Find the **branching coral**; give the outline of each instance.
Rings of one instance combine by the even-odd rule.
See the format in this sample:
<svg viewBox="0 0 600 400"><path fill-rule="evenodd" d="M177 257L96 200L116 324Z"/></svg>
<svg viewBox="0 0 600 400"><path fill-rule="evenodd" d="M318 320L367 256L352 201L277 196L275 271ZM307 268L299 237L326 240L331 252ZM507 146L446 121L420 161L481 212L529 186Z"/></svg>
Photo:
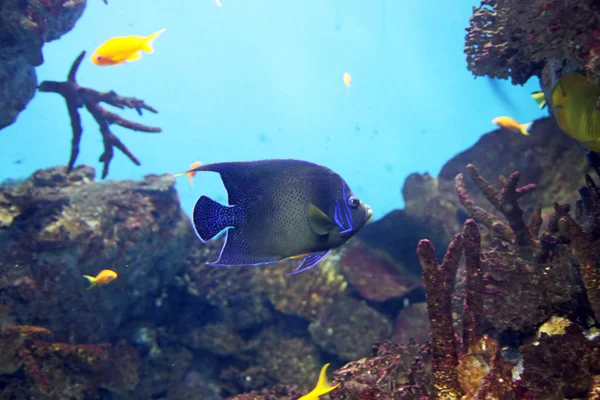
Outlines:
<svg viewBox="0 0 600 400"><path fill-rule="evenodd" d="M115 147L125 154L135 165L140 165L139 161L127 147L110 131L110 124L116 124L131 130L152 133L161 132L161 128L144 125L128 120L103 108L100 104L102 102L122 109L127 108L135 109L141 116L144 109L157 114L157 110L148 105L142 100L131 97L118 96L114 91L100 92L79 85L76 80L77 71L86 53L84 50L75 60L68 74L67 82L44 81L40 84L39 91L56 93L62 96L66 101L72 128L72 139L71 154L68 166L69 173L73 168L79 152L79 146L83 130L78 108L85 106L99 125L104 145L104 151L99 160L104 163L102 178L107 177L109 170L109 166L114 154L113 149Z"/></svg>
<svg viewBox="0 0 600 400"><path fill-rule="evenodd" d="M517 186L520 176L519 172L512 173L508 179L501 177L502 189L498 192L484 179L480 176L477 170L473 165L469 164L467 167L473 180L478 186L485 197L495 208L503 213L507 217L505 221L486 211L474 203L469 197L464 184L464 179L461 173L456 178L455 185L457 194L461 203L475 217L481 220L488 229L496 232L502 239L510 241L516 241L517 245L523 246L536 245L536 240L525 221L523 216L523 212L516 201L536 188L536 184L529 184L519 188ZM537 226L537 222L533 222L533 226Z"/></svg>
<svg viewBox="0 0 600 400"><path fill-rule="evenodd" d="M452 294L454 286L454 280L463 248L463 235L456 235L451 242L442 264L438 265L435 255L435 250L430 241L425 239L420 241L417 249L423 270L423 279L427 294L427 304L431 326L432 348L432 384L435 398L458 399L462 396L458 380L457 369L458 359L453 331L452 312Z"/></svg>
<svg viewBox="0 0 600 400"><path fill-rule="evenodd" d="M538 239L541 222L540 207L535 208L529 223L525 221L524 213L518 204L517 199L534 189L536 185L527 185L517 189L519 174L514 172L508 179L500 178L503 188L498 192L484 179L480 176L474 166L470 165L466 167L484 195L507 218L504 219L484 209L473 201L466 189L463 174L456 175L455 189L461 203L475 219L487 228L492 238L492 247L484 251L481 266L484 291L487 295L482 298L480 311L487 316L487 322L497 330L514 329L520 331L527 331L548 318L555 309L572 310L581 291L577 268L572 264L569 254L571 250L557 245L562 241L559 234L557 222L566 210L562 207L557 207L556 215L552 217L547 228Z"/></svg>
<svg viewBox="0 0 600 400"><path fill-rule="evenodd" d="M563 0L536 0L529 2L517 0L482 0L480 7L474 8L466 37L465 50L469 70L479 76L486 75L490 77L506 79L511 76L513 84L523 84L533 75L539 75L546 61L551 58L574 61L592 77L600 79L600 6L597 1Z"/></svg>
<svg viewBox="0 0 600 400"><path fill-rule="evenodd" d="M433 247L428 240L421 240L417 249L424 272L423 276L431 325L432 357L432 390L436 398L506 399L583 397L593 391L593 375L599 361L600 341L585 339L582 331L590 326L577 326L567 319L585 321L591 310L597 321L600 315L600 277L596 261L600 255L600 191L590 177L586 176L586 186L580 190L582 198L578 203L575 220L569 216L569 206L554 204L555 211L538 240L538 236L542 223L539 206L535 208L531 221L528 225L517 200L534 189L535 184L517 188L519 172L512 173L508 179L500 177L502 189L498 192L478 173L474 166L468 164L467 169L483 194L507 219L491 214L474 202L467 191L462 173L455 178L455 190L461 202L473 216L489 229L492 237L490 248L481 250L481 237L477 223L472 218L466 221L461 235L457 235L449 247L442 265L437 264ZM450 300L452 295L457 264L464 252L466 265L465 280L460 297L464 303L462 315L455 315L462 323L462 332L455 332L459 324L454 323ZM584 287L590 307L579 303ZM525 339L508 341L512 331ZM557 317L558 313L568 317Z"/></svg>

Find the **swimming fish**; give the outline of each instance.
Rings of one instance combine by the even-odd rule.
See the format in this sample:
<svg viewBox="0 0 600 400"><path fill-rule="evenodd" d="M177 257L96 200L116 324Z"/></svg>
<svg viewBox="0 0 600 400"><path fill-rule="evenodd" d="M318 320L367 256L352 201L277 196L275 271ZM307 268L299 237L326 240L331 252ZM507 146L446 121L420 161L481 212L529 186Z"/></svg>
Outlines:
<svg viewBox="0 0 600 400"><path fill-rule="evenodd" d="M191 189L193 186L193 179L197 172L193 171L191 172L187 172L179 173L174 175L175 177L187 174L190 187ZM193 163L188 167L188 171L198 167L202 165L200 161L197 161Z"/></svg>
<svg viewBox="0 0 600 400"><path fill-rule="evenodd" d="M162 29L146 37L135 35L131 36L115 37L105 42L95 50L91 57L91 62L100 66L106 66L119 65L129 61L134 61L141 58L141 50L149 53L153 53L152 45L155 38L167 29Z"/></svg>
<svg viewBox="0 0 600 400"><path fill-rule="evenodd" d="M519 122L512 118L504 116L500 116L502 117L497 117L492 120L492 123L497 125L503 128L525 135L529 135L528 129L529 129L532 123L531 122L523 124L520 124Z"/></svg>
<svg viewBox="0 0 600 400"><path fill-rule="evenodd" d="M537 92L532 92L531 95L532 99L537 103L540 109L543 109L547 104L547 103L544 92L542 91L535 91Z"/></svg>
<svg viewBox="0 0 600 400"><path fill-rule="evenodd" d="M346 86L349 87L351 86L351 75L347 72L343 74L343 81Z"/></svg>
<svg viewBox="0 0 600 400"><path fill-rule="evenodd" d="M322 367L317 384L313 390L307 394L299 398L298 400L317 400L321 396L326 394L330 392L336 388L340 385L339 383L333 386L329 383L327 379L326 370L330 364L328 363Z"/></svg>
<svg viewBox="0 0 600 400"><path fill-rule="evenodd" d="M220 174L228 195L229 206L222 205L206 196L201 196L194 205L192 218L195 231L200 240L206 242L226 229L226 238L218 259L206 265L253 265L266 264L287 258L295 258L306 255L294 273L298 273L314 267L334 249L342 245L359 231L372 215L371 208L356 197L342 177L328 168L305 161L289 159L274 159L245 162L228 162L204 165L184 172L203 171L212 171Z"/></svg>
<svg viewBox="0 0 600 400"><path fill-rule="evenodd" d="M583 75L579 73L568 73L561 77L552 91L551 104L554 110L554 115L557 122L563 131L571 136L589 150L597 152L600 152L600 114L597 108L597 103L600 96L600 85L594 83L590 81Z"/></svg>
<svg viewBox="0 0 600 400"><path fill-rule="evenodd" d="M86 289L89 290L98 285L104 285L110 283L118 277L118 274L112 270L104 269L95 277L87 275L83 275L84 278L88 279L90 286Z"/></svg>

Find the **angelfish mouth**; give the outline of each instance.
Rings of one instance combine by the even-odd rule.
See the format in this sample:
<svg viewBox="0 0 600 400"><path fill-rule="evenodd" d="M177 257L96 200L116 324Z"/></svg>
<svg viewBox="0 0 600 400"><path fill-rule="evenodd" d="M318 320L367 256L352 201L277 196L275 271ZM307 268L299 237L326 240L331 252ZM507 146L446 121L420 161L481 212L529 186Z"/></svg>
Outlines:
<svg viewBox="0 0 600 400"><path fill-rule="evenodd" d="M366 216L366 221L368 221L371 217L373 213L372 209L367 205L365 203L366 212L365 210Z"/></svg>

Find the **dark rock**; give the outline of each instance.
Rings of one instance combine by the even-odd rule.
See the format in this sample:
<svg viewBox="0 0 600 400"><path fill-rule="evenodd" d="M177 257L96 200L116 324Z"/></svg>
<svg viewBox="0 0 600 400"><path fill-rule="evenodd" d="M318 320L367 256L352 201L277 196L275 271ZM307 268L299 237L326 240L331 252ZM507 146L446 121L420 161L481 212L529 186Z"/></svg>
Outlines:
<svg viewBox="0 0 600 400"><path fill-rule="evenodd" d="M72 29L84 10L87 0L30 0L25 2L18 0L5 0L0 3L0 129L12 124L34 95L37 84L37 80L34 68L43 63L42 47L44 43L57 39Z"/></svg>
<svg viewBox="0 0 600 400"><path fill-rule="evenodd" d="M403 344L408 344L411 340L423 344L430 341L430 325L427 310L427 306L425 302L412 304L408 307L401 310L397 317L395 322L393 339L396 343Z"/></svg>
<svg viewBox="0 0 600 400"><path fill-rule="evenodd" d="M183 264L183 253L195 240L189 220L180 208L173 178L168 176L148 176L139 182L128 181L99 183L92 180L94 173L90 167L80 167L67 176L63 167L40 170L18 187L0 191L0 201L4 206L0 215L0 299L18 299L7 313L23 324L37 324L50 328L57 337L86 342L94 342L108 339L124 319L132 317L129 307L148 293L169 283ZM109 284L86 291L86 283L82 275L96 275L103 268L115 270L120 276Z"/></svg>
<svg viewBox="0 0 600 400"><path fill-rule="evenodd" d="M309 331L314 342L318 344L324 351L334 354L344 360L353 360L369 355L374 342L388 339L392 332L392 325L388 319L362 302L354 299L349 299L343 302L337 303L318 319L309 325Z"/></svg>
<svg viewBox="0 0 600 400"><path fill-rule="evenodd" d="M393 260L383 252L370 248L358 240L354 241L344 249L340 264L340 268L347 280L363 299L378 302L384 302L394 298L399 298L406 295L416 288L421 286L420 277L408 271L400 264Z"/></svg>

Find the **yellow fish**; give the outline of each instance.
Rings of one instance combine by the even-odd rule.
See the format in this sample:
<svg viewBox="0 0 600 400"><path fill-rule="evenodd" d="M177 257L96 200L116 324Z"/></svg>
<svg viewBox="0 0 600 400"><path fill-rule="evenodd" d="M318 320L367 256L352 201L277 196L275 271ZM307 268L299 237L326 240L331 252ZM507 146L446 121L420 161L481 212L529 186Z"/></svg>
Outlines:
<svg viewBox="0 0 600 400"><path fill-rule="evenodd" d="M347 72L343 74L343 81L346 86L349 87L351 86L351 75Z"/></svg>
<svg viewBox="0 0 600 400"><path fill-rule="evenodd" d="M326 394L330 392L339 386L339 383L333 386L329 383L327 379L326 370L330 364L328 363L322 367L316 387L312 391L297 400L317 400L321 396Z"/></svg>
<svg viewBox="0 0 600 400"><path fill-rule="evenodd" d="M562 130L579 142L588 149L596 152L600 152L600 113L597 107L597 103L600 96L600 85L594 83L588 80L587 77L579 73L568 73L561 77L552 92L551 105L553 107L555 119Z"/></svg>
<svg viewBox="0 0 600 400"><path fill-rule="evenodd" d="M540 109L543 109L547 104L547 103L544 92L542 91L535 91L537 92L532 92L531 95L532 99L537 103Z"/></svg>
<svg viewBox="0 0 600 400"><path fill-rule="evenodd" d="M119 65L129 61L134 61L141 58L141 50L149 53L153 53L152 45L155 38L167 29L162 29L146 37L136 35L119 37L112 38L101 45L95 50L91 57L91 62L100 66L106 66Z"/></svg>
<svg viewBox="0 0 600 400"><path fill-rule="evenodd" d="M523 124L520 123L514 119L506 116L501 116L493 119L492 123L497 125L501 127L527 136L529 134L528 130L532 123L531 122Z"/></svg>
<svg viewBox="0 0 600 400"><path fill-rule="evenodd" d="M179 176L186 174L188 175L188 179L190 187L191 189L193 186L193 179L197 172L192 170L202 165L200 161L196 161L189 166L188 171L187 171L173 175L176 177Z"/></svg>
<svg viewBox="0 0 600 400"><path fill-rule="evenodd" d="M90 286L86 289L89 290L98 285L104 285L110 283L118 277L118 274L112 270L104 269L95 277L87 275L83 275L84 278L88 279Z"/></svg>

